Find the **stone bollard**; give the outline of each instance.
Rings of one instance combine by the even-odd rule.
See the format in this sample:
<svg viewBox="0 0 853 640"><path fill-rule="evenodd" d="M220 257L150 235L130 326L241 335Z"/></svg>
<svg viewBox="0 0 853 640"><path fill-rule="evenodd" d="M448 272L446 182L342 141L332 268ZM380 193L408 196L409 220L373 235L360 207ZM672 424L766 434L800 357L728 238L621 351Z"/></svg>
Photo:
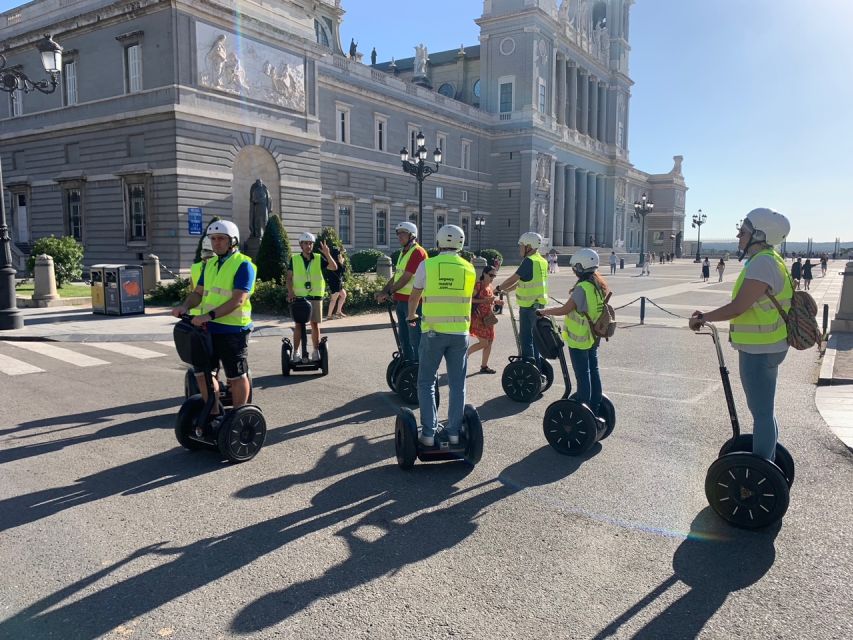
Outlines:
<svg viewBox="0 0 853 640"><path fill-rule="evenodd" d="M392 277L392 266L391 257L384 255L378 258L376 267L377 279L383 283Z"/></svg>
<svg viewBox="0 0 853 640"><path fill-rule="evenodd" d="M477 280L479 280L485 267L486 267L487 263L486 259L482 257L478 256L474 256L472 262L476 272Z"/></svg>
<svg viewBox="0 0 853 640"><path fill-rule="evenodd" d="M46 301L59 299L57 292L53 260L51 256L43 254L36 257L34 269L34 294L32 299Z"/></svg>
<svg viewBox="0 0 853 640"><path fill-rule="evenodd" d="M853 332L853 261L847 261L843 277L842 290L835 318L832 322L830 330L831 333L842 332Z"/></svg>
<svg viewBox="0 0 853 640"><path fill-rule="evenodd" d="M153 254L149 254L146 259L143 260L143 288L145 293L148 293L156 287L161 281L160 274L160 268L159 257Z"/></svg>

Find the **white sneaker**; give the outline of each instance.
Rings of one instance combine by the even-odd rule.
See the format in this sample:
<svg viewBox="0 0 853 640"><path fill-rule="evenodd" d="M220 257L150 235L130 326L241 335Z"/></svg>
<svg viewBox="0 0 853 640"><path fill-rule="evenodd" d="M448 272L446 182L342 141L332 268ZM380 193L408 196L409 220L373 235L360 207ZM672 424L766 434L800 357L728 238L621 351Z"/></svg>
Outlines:
<svg viewBox="0 0 853 640"><path fill-rule="evenodd" d="M312 361L317 362L321 360L321 356L319 350L313 350L311 355L311 359Z"/></svg>
<svg viewBox="0 0 853 640"><path fill-rule="evenodd" d="M432 435L425 435L421 434L419 437L419 442L424 446L429 447L433 447L435 443L434 436Z"/></svg>
<svg viewBox="0 0 853 640"><path fill-rule="evenodd" d="M448 441L450 445L454 446L459 444L460 438L458 434L450 434L452 435L448 435Z"/></svg>
<svg viewBox="0 0 853 640"><path fill-rule="evenodd" d="M299 364L301 360L299 355L297 351L293 351L291 355L291 363L294 364Z"/></svg>

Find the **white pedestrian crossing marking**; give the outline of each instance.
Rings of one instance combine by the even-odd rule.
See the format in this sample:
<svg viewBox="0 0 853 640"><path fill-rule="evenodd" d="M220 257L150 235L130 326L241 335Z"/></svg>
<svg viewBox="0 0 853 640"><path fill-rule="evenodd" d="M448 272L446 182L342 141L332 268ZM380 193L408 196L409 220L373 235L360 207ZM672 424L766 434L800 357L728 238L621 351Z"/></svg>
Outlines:
<svg viewBox="0 0 853 640"><path fill-rule="evenodd" d="M115 343L87 342L85 346L93 347L138 359L147 359L160 357L164 357L166 354L122 343Z"/></svg>
<svg viewBox="0 0 853 640"><path fill-rule="evenodd" d="M87 367L110 364L107 361L74 352L68 349L41 342L8 342L12 346L30 351L40 355L52 358L80 367Z"/></svg>
<svg viewBox="0 0 853 640"><path fill-rule="evenodd" d="M9 375L23 375L33 373L43 372L45 370L14 358L0 354L0 372Z"/></svg>
<svg viewBox="0 0 853 640"><path fill-rule="evenodd" d="M169 347L174 347L174 341L155 341L154 344L156 344Z"/></svg>

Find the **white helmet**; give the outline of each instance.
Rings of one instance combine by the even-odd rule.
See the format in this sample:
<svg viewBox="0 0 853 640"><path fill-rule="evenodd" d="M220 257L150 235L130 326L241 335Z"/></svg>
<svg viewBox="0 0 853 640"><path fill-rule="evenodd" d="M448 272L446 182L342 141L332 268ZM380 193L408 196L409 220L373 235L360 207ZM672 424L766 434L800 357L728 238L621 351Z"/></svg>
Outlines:
<svg viewBox="0 0 853 640"><path fill-rule="evenodd" d="M240 244L240 234L237 225L230 221L224 220L219 220L211 223L208 227L206 233L208 236L212 234L220 234L230 236L232 239L232 246Z"/></svg>
<svg viewBox="0 0 853 640"><path fill-rule="evenodd" d="M418 233L417 226L413 223L408 221L404 221L397 224L395 228L395 233L401 231L405 231L413 236L417 237Z"/></svg>
<svg viewBox="0 0 853 640"><path fill-rule="evenodd" d="M790 231L790 224L787 218L783 215L774 210L767 208L757 208L749 212L744 220L743 224L752 234L751 242L764 242L769 245L777 245L781 244Z"/></svg>
<svg viewBox="0 0 853 640"><path fill-rule="evenodd" d="M589 248L585 248L578 251L571 256L571 265L576 274L589 273L595 271L598 267L600 263L600 259L598 253L594 250Z"/></svg>
<svg viewBox="0 0 853 640"><path fill-rule="evenodd" d="M464 232L459 226L447 224L440 228L436 237L436 243L439 248L461 250L464 246L465 237Z"/></svg>
<svg viewBox="0 0 853 640"><path fill-rule="evenodd" d="M526 232L519 237L518 244L519 246L526 245L538 250L543 244L543 239L541 235L535 232Z"/></svg>
<svg viewBox="0 0 853 640"><path fill-rule="evenodd" d="M316 242L316 238L311 232L305 232L300 235L299 240L300 243L305 242L309 242L313 243Z"/></svg>
<svg viewBox="0 0 853 640"><path fill-rule="evenodd" d="M200 254L201 259L208 259L214 256L214 253L211 240L208 236L204 236L202 240Z"/></svg>

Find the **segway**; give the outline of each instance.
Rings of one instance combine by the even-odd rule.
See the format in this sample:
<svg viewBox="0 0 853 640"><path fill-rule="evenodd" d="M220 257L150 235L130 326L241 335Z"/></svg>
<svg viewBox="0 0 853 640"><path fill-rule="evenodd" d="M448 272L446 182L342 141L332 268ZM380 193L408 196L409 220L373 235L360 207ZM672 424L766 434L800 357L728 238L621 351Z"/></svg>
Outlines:
<svg viewBox="0 0 853 640"><path fill-rule="evenodd" d="M184 382L184 389L185 399L200 393L198 382L193 368L189 368L186 372ZM219 370L218 366L211 375L217 380L220 389L224 399L224 404L231 405L230 386L227 381L224 381L219 378ZM250 389L249 402L252 403L253 391L252 386L251 373L247 371L247 375L250 385Z"/></svg>
<svg viewBox="0 0 853 640"><path fill-rule="evenodd" d="M600 418L596 416L588 405L579 401L576 394L572 394L572 386L564 351L564 343L553 319L548 316L538 316L534 324L534 339L542 357L549 359L559 359L564 380L565 390L562 397L547 407L543 421L543 432L548 443L561 454L573 456L582 455L588 451L598 442L606 438L614 431L616 417L615 408L608 396L602 395L599 408Z"/></svg>
<svg viewBox="0 0 853 640"><path fill-rule="evenodd" d="M419 365L417 361L411 362L401 354L403 350L396 319L394 315L393 307L390 303L388 307L389 317L397 349L392 355L392 359L386 370L386 382L391 390L395 392L406 404L418 405L418 397L417 386ZM440 397L438 384L436 379L435 393L437 407L440 403Z"/></svg>
<svg viewBox="0 0 853 640"><path fill-rule="evenodd" d="M403 469L410 469L414 466L416 459L426 462L454 460L464 461L473 466L481 460L483 449L483 434L481 421L475 408L467 403L464 408L463 419L458 444L450 444L445 428L441 423L435 433L434 445L430 447L424 446L418 439L418 422L412 410L406 407L401 408L396 418L395 429L395 447L398 466Z"/></svg>
<svg viewBox="0 0 853 640"><path fill-rule="evenodd" d="M706 323L715 344L722 383L732 428L733 436L721 448L718 459L712 463L707 472L705 482L705 494L711 508L722 518L736 527L747 529L758 529L774 524L783 518L789 506L790 490L794 480L794 460L784 446L777 442L774 463L752 453L752 434L741 434L729 376L720 343L718 330L712 323Z"/></svg>
<svg viewBox="0 0 853 640"><path fill-rule="evenodd" d="M542 370L534 363L522 356L519 334L515 314L508 294L504 303L508 309L518 351L518 355L509 356L509 363L504 369L501 380L503 390L511 400L528 404L550 388L554 379L554 372L552 366L546 359L542 358ZM504 295L501 291L500 298L504 301Z"/></svg>
<svg viewBox="0 0 853 640"><path fill-rule="evenodd" d="M293 321L301 327L301 347L303 358L300 362L291 362L291 355L294 350L294 346L289 337L282 337L281 360L282 375L286 377L290 376L292 372L315 371L320 371L322 376L328 375L329 369L329 361L327 343L327 336L320 339L318 350L320 354L320 358L317 362L306 358L308 337L307 332L307 324L310 320L312 309L311 302L301 297L295 299L290 306Z"/></svg>
<svg viewBox="0 0 853 640"><path fill-rule="evenodd" d="M219 394L214 394L213 375L210 371L214 358L211 338L207 330L191 325L192 316L184 315L173 331L175 346L181 360L199 370L203 370L207 392L206 402L200 394L194 394L184 401L177 416L175 427L175 435L180 445L191 451L203 449L217 449L231 462L244 462L252 459L262 448L266 434L266 421L261 411L256 405L248 404L233 410L230 392L221 386ZM217 423L212 423L211 414L216 407L224 417Z"/></svg>

